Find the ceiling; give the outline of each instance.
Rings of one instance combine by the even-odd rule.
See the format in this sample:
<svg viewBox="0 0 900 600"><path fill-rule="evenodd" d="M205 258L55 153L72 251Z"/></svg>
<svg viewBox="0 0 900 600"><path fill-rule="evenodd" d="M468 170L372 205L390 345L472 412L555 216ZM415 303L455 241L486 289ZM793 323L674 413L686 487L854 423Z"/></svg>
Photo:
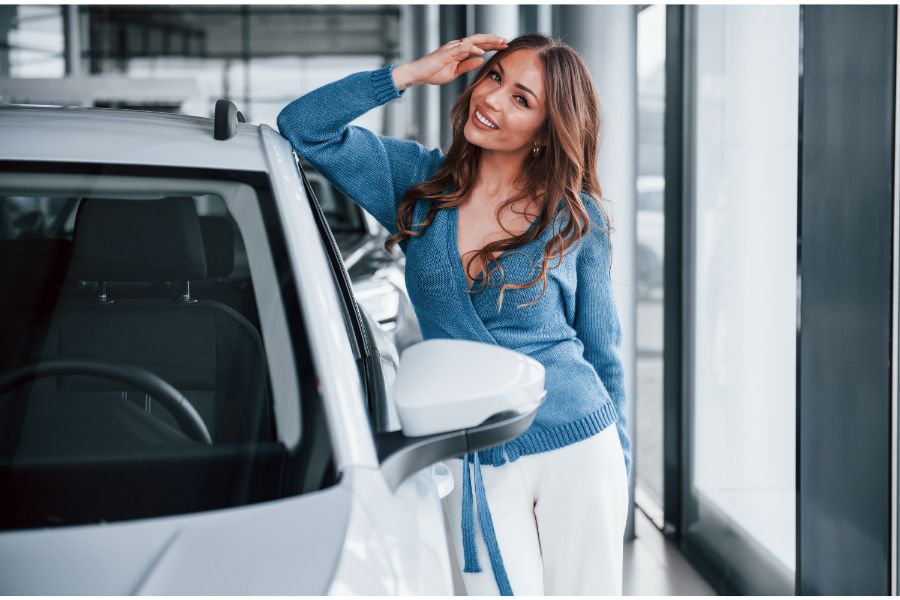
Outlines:
<svg viewBox="0 0 900 600"><path fill-rule="evenodd" d="M239 59L276 56L341 55L377 54L393 57L398 54L401 8L397 6L359 5L334 6L330 5L214 6L128 6L89 5L80 7L88 34L84 52L94 59L123 59L152 56L192 56L226 59Z"/></svg>

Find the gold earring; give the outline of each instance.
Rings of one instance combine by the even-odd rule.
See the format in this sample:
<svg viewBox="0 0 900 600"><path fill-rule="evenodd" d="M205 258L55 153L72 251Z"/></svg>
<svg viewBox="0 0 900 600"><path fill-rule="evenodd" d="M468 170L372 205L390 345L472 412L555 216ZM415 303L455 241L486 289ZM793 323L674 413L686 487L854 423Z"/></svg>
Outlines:
<svg viewBox="0 0 900 600"><path fill-rule="evenodd" d="M532 153L534 157L537 157L539 153L540 149L538 145L536 144L534 144L532 149Z"/></svg>

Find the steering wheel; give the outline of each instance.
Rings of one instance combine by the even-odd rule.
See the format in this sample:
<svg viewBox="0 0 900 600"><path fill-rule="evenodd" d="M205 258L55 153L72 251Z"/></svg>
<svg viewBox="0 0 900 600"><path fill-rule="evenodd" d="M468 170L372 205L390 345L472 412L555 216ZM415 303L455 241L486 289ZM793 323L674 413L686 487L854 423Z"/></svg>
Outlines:
<svg viewBox="0 0 900 600"><path fill-rule="evenodd" d="M157 400L171 412L184 433L196 441L212 444L211 437L207 428L196 410L184 396L168 382L146 369L133 365L117 364L85 359L50 359L21 367L0 375L0 395L29 381L43 377L66 375L88 375L102 377L133 385Z"/></svg>

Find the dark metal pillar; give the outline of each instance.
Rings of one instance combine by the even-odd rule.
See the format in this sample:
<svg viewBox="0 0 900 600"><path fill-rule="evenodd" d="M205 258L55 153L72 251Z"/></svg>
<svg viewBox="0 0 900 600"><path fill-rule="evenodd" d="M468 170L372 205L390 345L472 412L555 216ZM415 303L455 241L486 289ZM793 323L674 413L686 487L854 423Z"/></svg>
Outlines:
<svg viewBox="0 0 900 600"><path fill-rule="evenodd" d="M452 134L449 116L452 105L471 79L472 72L470 72L445 85L440 86L440 143L445 150L449 148ZM472 8L465 5L441 5L439 14L440 18L440 35L439 46L453 39L460 39L468 35L467 26L467 14Z"/></svg>
<svg viewBox="0 0 900 600"><path fill-rule="evenodd" d="M895 108L896 6L833 6L801 5L800 228L799 260L802 292L798 314L797 525L797 593L804 595L891 595L892 521L891 383L896 364L891 364L892 279L893 141Z"/></svg>
<svg viewBox="0 0 900 600"><path fill-rule="evenodd" d="M11 74L10 62L9 33L12 30L17 13L18 7L15 5L5 5L0 7L0 77L9 77Z"/></svg>
<svg viewBox="0 0 900 600"><path fill-rule="evenodd" d="M436 147L440 144L440 91L439 86L426 84L416 86L408 91L414 106L414 121L416 125L415 137L421 143L429 148ZM437 49L441 44L439 38L439 14L437 5L414 5L411 12L414 58L417 59Z"/></svg>
<svg viewBox="0 0 900 600"><path fill-rule="evenodd" d="M686 138L684 56L685 39L684 34L685 6L669 5L666 9L666 52L664 137L665 141L664 171L665 175L664 245L664 351L663 358L664 414L663 433L664 455L664 531L667 536L680 536L682 525L682 474L683 418L683 379L684 369L682 304L684 279L683 272L685 246L683 233L684 195L683 175L690 164L684 146Z"/></svg>
<svg viewBox="0 0 900 600"><path fill-rule="evenodd" d="M66 75L72 77L79 77L82 73L82 30L80 18L80 11L78 5L66 5L61 7L63 17Z"/></svg>

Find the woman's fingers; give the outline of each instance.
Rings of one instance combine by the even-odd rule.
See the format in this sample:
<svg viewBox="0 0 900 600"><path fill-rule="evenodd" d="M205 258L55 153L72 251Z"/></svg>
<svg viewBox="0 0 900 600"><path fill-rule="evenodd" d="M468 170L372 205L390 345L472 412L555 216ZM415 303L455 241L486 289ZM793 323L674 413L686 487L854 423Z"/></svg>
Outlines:
<svg viewBox="0 0 900 600"><path fill-rule="evenodd" d="M506 39L496 35L490 34L473 34L464 38L465 40L477 43L504 43L508 41Z"/></svg>
<svg viewBox="0 0 900 600"><path fill-rule="evenodd" d="M458 76L475 69L479 67L482 63L484 59L479 56L469 58L460 62L456 69L456 75Z"/></svg>
<svg viewBox="0 0 900 600"><path fill-rule="evenodd" d="M485 50L473 44L464 44L451 48L451 52L457 57L461 57L473 54L483 55L485 52Z"/></svg>
<svg viewBox="0 0 900 600"><path fill-rule="evenodd" d="M488 50L499 49L508 46L508 42L503 38L490 34L476 34L457 40L452 40L444 46L455 51L460 51L465 49L471 51L476 48L483 53Z"/></svg>
<svg viewBox="0 0 900 600"><path fill-rule="evenodd" d="M508 45L504 44L483 43L465 43L465 42L449 49L454 57L463 57L473 54L480 55L484 55L487 51L503 49Z"/></svg>
<svg viewBox="0 0 900 600"><path fill-rule="evenodd" d="M475 34L460 39L450 40L444 44L440 48L417 60L414 64L417 75L416 79L418 83L442 84L450 81L459 75L477 68L483 63L486 52L494 50L501 50L508 47L508 42L504 38L491 34Z"/></svg>

